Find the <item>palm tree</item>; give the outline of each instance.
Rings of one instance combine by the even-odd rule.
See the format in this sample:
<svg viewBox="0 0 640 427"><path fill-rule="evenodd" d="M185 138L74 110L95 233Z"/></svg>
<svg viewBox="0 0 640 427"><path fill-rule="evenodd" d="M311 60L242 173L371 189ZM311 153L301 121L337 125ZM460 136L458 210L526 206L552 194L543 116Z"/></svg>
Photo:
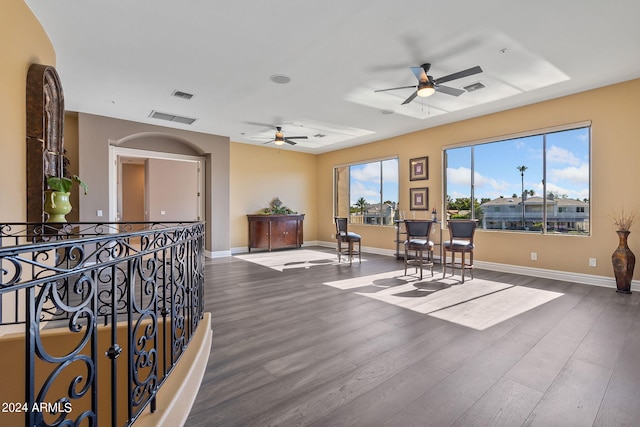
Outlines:
<svg viewBox="0 0 640 427"><path fill-rule="evenodd" d="M355 204L359 209L361 214L365 214L364 213L367 203L366 199L363 197L362 197L358 199Z"/></svg>
<svg viewBox="0 0 640 427"><path fill-rule="evenodd" d="M521 174L521 187L522 189L521 193L522 201L522 218L523 230L525 227L525 214L524 193L524 172L528 169L527 166L523 165L522 166L518 166L517 169Z"/></svg>

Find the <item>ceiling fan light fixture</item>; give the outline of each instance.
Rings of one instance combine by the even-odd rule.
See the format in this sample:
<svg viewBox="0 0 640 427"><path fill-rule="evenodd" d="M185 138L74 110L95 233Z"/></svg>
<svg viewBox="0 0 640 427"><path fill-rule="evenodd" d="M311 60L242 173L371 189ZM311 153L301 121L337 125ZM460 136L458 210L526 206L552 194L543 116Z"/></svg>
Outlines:
<svg viewBox="0 0 640 427"><path fill-rule="evenodd" d="M282 133L278 131L279 132L276 132L274 141L275 145L282 145L285 143L283 134Z"/></svg>
<svg viewBox="0 0 640 427"><path fill-rule="evenodd" d="M435 93L435 89L433 85L430 81L425 81L427 82L420 82L418 86L417 95L421 97L428 97L434 94Z"/></svg>

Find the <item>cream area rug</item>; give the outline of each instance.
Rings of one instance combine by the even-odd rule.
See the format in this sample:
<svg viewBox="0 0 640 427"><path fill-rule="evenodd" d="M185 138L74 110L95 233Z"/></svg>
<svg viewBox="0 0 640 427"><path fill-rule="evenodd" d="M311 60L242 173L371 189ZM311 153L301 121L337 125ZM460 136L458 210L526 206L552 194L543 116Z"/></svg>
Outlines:
<svg viewBox="0 0 640 427"><path fill-rule="evenodd" d="M353 291L356 295L361 295L478 330L483 330L548 302L563 295L559 293L479 279L467 279L464 284L460 283L458 275L444 279L437 273L432 279L427 272L422 281L415 276L405 276L402 270L324 283L326 285L340 289Z"/></svg>
<svg viewBox="0 0 640 427"><path fill-rule="evenodd" d="M258 252L239 255L235 255L236 258L251 262L279 271L284 271L288 269L303 268L308 268L319 265L338 265L338 259L337 254L323 252L304 249L291 250L268 252ZM342 264L348 264L348 259L343 256ZM366 261L363 257L362 262ZM358 262L356 258L354 261Z"/></svg>

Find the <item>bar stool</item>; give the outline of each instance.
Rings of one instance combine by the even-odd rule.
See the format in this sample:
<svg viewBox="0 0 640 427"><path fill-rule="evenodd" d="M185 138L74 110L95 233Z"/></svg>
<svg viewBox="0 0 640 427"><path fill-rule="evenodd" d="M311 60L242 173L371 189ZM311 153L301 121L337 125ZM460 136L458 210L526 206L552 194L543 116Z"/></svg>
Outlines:
<svg viewBox="0 0 640 427"><path fill-rule="evenodd" d="M433 256L434 242L429 240L429 237L433 221L417 220L404 220L407 234L407 239L404 243L404 260L405 270L404 274L407 275L407 270L408 266L415 266L416 272L420 269L420 281L423 277L423 267L430 267L432 278L433 276ZM415 255L412 260L409 256L409 251L414 251ZM427 254L426 259L424 255L425 250Z"/></svg>
<svg viewBox="0 0 640 427"><path fill-rule="evenodd" d="M448 220L448 225L450 236L449 240L443 242L443 279L446 275L447 264L446 261L446 255L447 251L451 251L451 260L450 267L453 276L455 274L454 269L457 265L461 270L461 282L464 283L466 269L470 270L472 280L473 278L473 251L475 247L473 242L475 230L477 225L477 220ZM459 264L455 263L456 253L461 253L461 260ZM466 255L469 254L469 261L466 263Z"/></svg>
<svg viewBox="0 0 640 427"><path fill-rule="evenodd" d="M361 237L358 233L348 232L347 227L347 218L335 217L337 247L339 263L341 262L341 257L346 253L349 258L349 263L351 266L354 253L357 253L361 264ZM354 252L354 243L358 244L357 252ZM343 243L347 244L346 248L341 247Z"/></svg>

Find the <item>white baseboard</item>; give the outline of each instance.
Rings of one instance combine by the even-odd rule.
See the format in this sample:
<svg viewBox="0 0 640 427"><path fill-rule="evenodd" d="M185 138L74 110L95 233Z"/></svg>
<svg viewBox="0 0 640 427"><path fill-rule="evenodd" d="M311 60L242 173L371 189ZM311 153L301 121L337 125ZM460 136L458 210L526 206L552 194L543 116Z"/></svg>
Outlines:
<svg viewBox="0 0 640 427"><path fill-rule="evenodd" d="M213 252L205 250L204 253L205 257L210 258L218 258L227 257L232 255L232 251L231 250L227 251L215 251Z"/></svg>
<svg viewBox="0 0 640 427"><path fill-rule="evenodd" d="M616 283L614 277L591 275L580 273L562 271L503 264L479 261L473 263L479 268L490 270L530 276L589 285L612 288L616 288ZM633 280L631 286L631 291L640 291L640 281Z"/></svg>

